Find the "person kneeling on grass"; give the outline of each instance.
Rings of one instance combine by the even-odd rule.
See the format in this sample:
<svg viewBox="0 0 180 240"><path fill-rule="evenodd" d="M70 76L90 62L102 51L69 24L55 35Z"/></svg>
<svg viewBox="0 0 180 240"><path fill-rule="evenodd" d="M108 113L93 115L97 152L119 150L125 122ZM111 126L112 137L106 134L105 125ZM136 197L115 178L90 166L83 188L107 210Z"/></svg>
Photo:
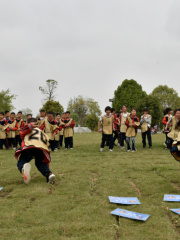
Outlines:
<svg viewBox="0 0 180 240"><path fill-rule="evenodd" d="M113 152L113 130L114 130L116 129L113 129L114 124L114 117L115 116L111 115L111 107L107 106L105 109L106 115L102 116L98 124L98 131L101 132L100 127L101 122L102 124L102 140L101 147L100 151L102 152L103 151L106 139L109 138L109 151Z"/></svg>
<svg viewBox="0 0 180 240"><path fill-rule="evenodd" d="M133 108L131 111L131 115L127 118L126 122L127 130L126 135L127 151L131 151L131 148L132 150L132 152L137 151L136 148L135 138L137 134L137 129L140 125L139 119L136 115L136 109ZM132 142L132 148L131 147L130 138Z"/></svg>
<svg viewBox="0 0 180 240"><path fill-rule="evenodd" d="M37 168L42 174L42 175L46 177L48 183L53 183L55 180L55 175L51 172L49 168L49 164L51 160L50 155L48 148L49 144L49 139L47 135L42 131L38 128L38 123L36 119L34 118L30 118L25 126L21 129L20 134L22 141L21 146L22 147L15 152L15 158L18 160L17 165L18 169L22 174L23 172L23 179L25 184L29 183L31 178L30 175L31 166L29 162L34 158L35 158L35 164Z"/></svg>

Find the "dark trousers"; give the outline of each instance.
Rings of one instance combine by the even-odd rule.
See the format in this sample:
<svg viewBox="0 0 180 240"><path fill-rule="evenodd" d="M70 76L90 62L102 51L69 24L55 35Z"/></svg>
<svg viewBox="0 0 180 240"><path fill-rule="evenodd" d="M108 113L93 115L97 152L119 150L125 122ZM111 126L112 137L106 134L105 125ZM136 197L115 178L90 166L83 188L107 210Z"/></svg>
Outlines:
<svg viewBox="0 0 180 240"><path fill-rule="evenodd" d="M22 141L20 135L16 135L15 140L16 138L16 148L17 148L18 143L21 148L21 143Z"/></svg>
<svg viewBox="0 0 180 240"><path fill-rule="evenodd" d="M147 146L146 145L146 135L148 140L149 146L150 147L152 147L152 140L151 135L151 131L149 128L146 132L142 133L142 139L143 147Z"/></svg>
<svg viewBox="0 0 180 240"><path fill-rule="evenodd" d="M58 149L59 145L59 141L55 140L55 149Z"/></svg>
<svg viewBox="0 0 180 240"><path fill-rule="evenodd" d="M3 145L6 147L4 148L8 148L5 146L7 146L6 143L6 139L0 139L0 149L3 149Z"/></svg>
<svg viewBox="0 0 180 240"><path fill-rule="evenodd" d="M113 134L108 135L103 133L102 135L102 139L101 148L104 148L106 140L107 140L108 137L109 140L109 149L113 149L113 142L114 144L113 139Z"/></svg>
<svg viewBox="0 0 180 240"><path fill-rule="evenodd" d="M49 140L49 144L51 144L49 146L52 151L54 151L55 147L55 140Z"/></svg>
<svg viewBox="0 0 180 240"><path fill-rule="evenodd" d="M170 138L167 136L167 140L166 141L167 147L168 149L172 149L172 145L174 141L174 140Z"/></svg>
<svg viewBox="0 0 180 240"><path fill-rule="evenodd" d="M9 147L12 147L13 145L13 148L16 148L16 139L14 138L8 138L8 143Z"/></svg>
<svg viewBox="0 0 180 240"><path fill-rule="evenodd" d="M50 169L49 168L43 160L44 160L44 155L42 151L42 150L36 148L33 148L29 149L23 150L17 163L18 170L21 172L24 164L27 163L29 163L33 158L34 156L35 160L35 165L39 171L40 171L42 175L47 176L47 174L51 173Z"/></svg>
<svg viewBox="0 0 180 240"><path fill-rule="evenodd" d="M180 157L180 151L179 151L177 146L175 146L169 151L172 153L176 152L179 157Z"/></svg>
<svg viewBox="0 0 180 240"><path fill-rule="evenodd" d="M166 135L166 139L165 144L167 144L168 136L167 137L168 133L167 131L165 134Z"/></svg>
<svg viewBox="0 0 180 240"><path fill-rule="evenodd" d="M73 148L73 137L68 137L66 138L65 139L65 148L69 148L67 147Z"/></svg>
<svg viewBox="0 0 180 240"><path fill-rule="evenodd" d="M60 141L59 139L60 145L61 148L63 145L63 137L65 136L61 135L60 136Z"/></svg>
<svg viewBox="0 0 180 240"><path fill-rule="evenodd" d="M121 142L121 147L124 147L124 141L126 141L126 133L121 132L120 134Z"/></svg>
<svg viewBox="0 0 180 240"><path fill-rule="evenodd" d="M114 135L113 140L114 144L117 138L118 140L119 135L118 137L118 132L117 131L113 131ZM118 141L119 143L119 140Z"/></svg>

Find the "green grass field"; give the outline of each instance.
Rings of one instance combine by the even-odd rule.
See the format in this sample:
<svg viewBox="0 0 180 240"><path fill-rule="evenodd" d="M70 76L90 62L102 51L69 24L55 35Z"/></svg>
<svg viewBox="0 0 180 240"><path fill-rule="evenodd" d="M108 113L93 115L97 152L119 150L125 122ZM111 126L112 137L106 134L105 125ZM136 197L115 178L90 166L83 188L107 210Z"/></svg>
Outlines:
<svg viewBox="0 0 180 240"><path fill-rule="evenodd" d="M87 133L85 134L75 134L74 139L74 150L60 150L51 154L52 160L51 169L57 178L54 185L47 184L45 179L37 170L34 165L34 160L31 161L32 169L31 173L32 179L29 185L25 185L22 181L21 175L17 169L13 150L6 151L4 150L0 152L0 164L1 168L0 187L4 187L0 194L0 239L4 240L17 239L35 240L40 239L85 240L105 240L116 239L139 240L154 240L158 239L165 240L173 240L180 239L180 217L168 209L174 208L180 208L180 203L163 202L164 194L180 194L180 164L170 155L169 151L163 149L164 135L160 134L153 136L153 149L142 149L140 133L136 138L138 151L134 153L115 147L113 152L109 152L106 146L103 153L99 152L100 148L101 134L97 133ZM152 215L147 221L142 222L113 216L109 213L118 207L123 208L128 210ZM140 205L126 206L113 204L109 203L108 196L137 197L141 203Z"/></svg>

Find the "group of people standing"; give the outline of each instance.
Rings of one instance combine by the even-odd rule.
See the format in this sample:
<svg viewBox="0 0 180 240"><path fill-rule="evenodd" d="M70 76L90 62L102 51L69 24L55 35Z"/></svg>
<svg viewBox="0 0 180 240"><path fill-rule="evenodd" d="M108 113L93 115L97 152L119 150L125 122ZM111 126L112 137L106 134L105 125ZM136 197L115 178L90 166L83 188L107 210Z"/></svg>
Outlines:
<svg viewBox="0 0 180 240"><path fill-rule="evenodd" d="M65 149L69 148L73 149L73 136L74 132L73 129L75 125L74 121L70 117L70 112L68 111L62 114L62 118L60 113L57 113L55 119L53 112L45 112L45 110L40 110L40 116L37 120L39 128L44 131L49 138L49 151L56 151L63 146L63 137L65 144ZM25 120L22 119L22 112L20 111L16 114L13 112L6 111L5 114L2 112L0 112L0 150L2 150L4 145L6 150L11 148L16 149L21 146L22 140L20 134L21 129L25 127L28 122L32 117L31 113L27 115Z"/></svg>
<svg viewBox="0 0 180 240"><path fill-rule="evenodd" d="M98 124L98 131L103 133L102 134L102 140L101 147L100 151L102 152L104 148L106 141L109 146L109 150L113 152L113 146L115 146L115 140L118 139L118 145L122 149L124 149L124 142L126 142L127 147L127 151L132 151L133 152L137 151L136 146L135 138L137 134L137 130L141 125L142 138L143 148L146 148L146 138L147 136L149 147L150 148L152 148L151 127L152 118L149 114L148 108L146 106L143 110L144 114L142 115L140 121L139 119L136 115L136 110L135 108L131 109L131 113L127 112L127 106L123 105L121 109L117 112L115 114L115 109L108 106L105 109L105 115L101 117L101 118ZM100 129L102 124L102 130ZM113 138L113 134L114 132L114 136Z"/></svg>

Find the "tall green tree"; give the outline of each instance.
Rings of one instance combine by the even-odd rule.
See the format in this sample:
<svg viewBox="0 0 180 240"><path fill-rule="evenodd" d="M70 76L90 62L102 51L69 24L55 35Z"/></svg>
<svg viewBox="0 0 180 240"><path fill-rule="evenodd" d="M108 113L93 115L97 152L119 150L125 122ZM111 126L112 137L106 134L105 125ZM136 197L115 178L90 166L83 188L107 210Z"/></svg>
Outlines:
<svg viewBox="0 0 180 240"><path fill-rule="evenodd" d="M116 110L117 111L123 106L121 105L125 105L128 107L128 111L130 111L131 108L135 107L136 103L141 99L142 99L147 96L146 92L144 90L143 92L142 86L132 79L131 80L125 79L120 86L119 85L116 91L115 89L114 95L114 99L113 106Z"/></svg>
<svg viewBox="0 0 180 240"><path fill-rule="evenodd" d="M98 117L94 114L88 114L86 117L85 121L83 126L87 127L93 131L97 131L98 129L98 127L99 117Z"/></svg>
<svg viewBox="0 0 180 240"><path fill-rule="evenodd" d="M42 110L43 108L46 112L51 111L55 114L59 113L63 113L64 111L64 109L62 105L57 101L50 100L52 101L48 101L43 105Z"/></svg>
<svg viewBox="0 0 180 240"><path fill-rule="evenodd" d="M41 87L40 85L39 89L44 96L45 96L44 100L46 101L50 101L55 99L56 95L55 96L55 92L57 89L58 83L57 81L52 79L48 79L47 81L46 79L46 85L45 87Z"/></svg>
<svg viewBox="0 0 180 240"><path fill-rule="evenodd" d="M160 110L160 102L158 98L151 95L147 95L147 96L140 100L136 103L135 107L137 111L137 116L140 117L143 115L143 111L144 107L148 107L149 111L149 113L152 117L152 126L157 125L155 124L160 124L162 120L162 114Z"/></svg>
<svg viewBox="0 0 180 240"><path fill-rule="evenodd" d="M168 107L171 107L173 109L179 108L180 106L180 98L176 90L172 88L170 88L166 85L159 85L159 86L155 88L151 94L153 97L157 97L159 99L160 103L161 112L163 112L164 109Z"/></svg>
<svg viewBox="0 0 180 240"><path fill-rule="evenodd" d="M12 102L14 101L12 100L15 100L17 96L13 94L11 94L10 89L6 89L8 90L2 90L0 93L0 111L6 112L4 111L10 111L14 109L16 108L14 107Z"/></svg>
<svg viewBox="0 0 180 240"><path fill-rule="evenodd" d="M79 95L78 97L69 100L67 109L72 113L75 113L78 117L78 124L82 127L87 115L89 114L93 114L98 117L99 116L101 115L101 111L99 106L97 102L92 99L93 98L84 99L83 96Z"/></svg>

